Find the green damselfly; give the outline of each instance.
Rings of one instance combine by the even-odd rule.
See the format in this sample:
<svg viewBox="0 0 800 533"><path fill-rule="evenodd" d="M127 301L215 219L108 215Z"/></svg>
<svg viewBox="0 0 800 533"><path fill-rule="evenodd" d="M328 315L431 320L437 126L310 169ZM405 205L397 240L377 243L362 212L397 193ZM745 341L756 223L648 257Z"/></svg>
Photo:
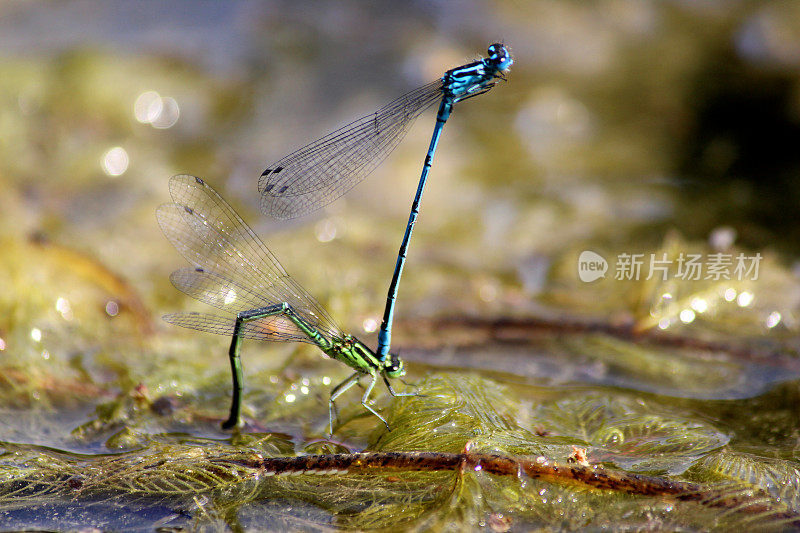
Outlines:
<svg viewBox="0 0 800 533"><path fill-rule="evenodd" d="M221 425L226 429L241 425L241 412L243 381L240 353L242 339L304 342L316 345L328 356L346 364L356 371L332 390L329 404L330 430L333 434L334 401L365 375L371 377L361 401L362 405L387 425L386 420L368 404L369 397L380 375L393 396L405 396L411 393L396 393L388 379L403 376L405 372L402 360L394 354L382 359L354 336L343 333L330 316L284 269L277 259L253 231L225 200L201 178L187 175L177 175L170 179L169 188L174 203L161 205L157 210L157 218L163 233L192 266L172 272L170 279L176 288L198 300L220 309L224 315L191 312L164 315L167 322L188 328L232 337L229 353L233 384L233 396L228 419Z"/></svg>

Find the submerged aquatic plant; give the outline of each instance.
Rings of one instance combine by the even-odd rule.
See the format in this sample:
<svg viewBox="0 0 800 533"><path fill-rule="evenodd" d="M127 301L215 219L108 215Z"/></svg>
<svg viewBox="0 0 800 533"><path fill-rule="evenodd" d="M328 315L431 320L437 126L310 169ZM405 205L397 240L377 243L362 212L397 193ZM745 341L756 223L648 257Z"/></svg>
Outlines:
<svg viewBox="0 0 800 533"><path fill-rule="evenodd" d="M252 435L237 445L181 436L154 438L144 448L110 456L72 457L35 447L6 445L0 477L0 515L6 525L28 523L32 512L61 517L78 516L87 509L106 510L93 515L93 524L113 528L149 523L175 527L227 525L239 527L323 529L332 523L348 528L473 528L481 524L522 528L558 524L567 529L594 526L721 528L753 523L777 529L799 526L797 483L786 484L798 474L786 464L723 451L727 438L711 426L688 422L663 405L575 391L562 398L542 399L533 411L527 401L514 400L509 388L480 377L435 375L418 383L425 396L395 399L388 414L392 432L377 427L365 452L338 445L324 453L296 453L275 434ZM673 477L690 465L688 480ZM126 510L102 519L111 507Z"/></svg>

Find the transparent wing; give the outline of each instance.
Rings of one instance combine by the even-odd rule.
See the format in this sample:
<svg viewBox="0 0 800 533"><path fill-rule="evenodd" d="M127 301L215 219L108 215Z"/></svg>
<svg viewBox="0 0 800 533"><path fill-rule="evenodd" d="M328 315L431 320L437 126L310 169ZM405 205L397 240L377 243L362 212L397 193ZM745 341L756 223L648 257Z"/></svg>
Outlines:
<svg viewBox="0 0 800 533"><path fill-rule="evenodd" d="M157 210L157 218L163 232L177 250L198 270L186 269L177 271L171 278L177 288L196 298L233 314L273 304L287 302L309 324L324 334L341 337L341 331L327 312L284 269L277 259L224 199L200 178L178 174L170 179L170 192L175 203L162 205Z"/></svg>
<svg viewBox="0 0 800 533"><path fill-rule="evenodd" d="M241 337L255 340L278 341L293 341L314 344L310 338L298 330L293 323L282 316L271 316L243 323L239 331ZM200 331L229 336L233 336L235 321L235 317L226 317L209 314L191 312L164 315L163 319L167 322L179 326Z"/></svg>
<svg viewBox="0 0 800 533"><path fill-rule="evenodd" d="M443 82L439 79L404 95L386 105L374 113L365 116L309 144L271 165L259 179L262 212L277 218L295 218L320 208L337 199L361 181L379 165L400 142L415 119L430 106L441 99Z"/></svg>
<svg viewBox="0 0 800 533"><path fill-rule="evenodd" d="M174 286L186 294L198 300L225 311L236 313L243 310L249 310L267 306L276 303L269 300L262 294L256 293L250 288L215 273L206 271L201 268L184 268L171 273L170 279Z"/></svg>

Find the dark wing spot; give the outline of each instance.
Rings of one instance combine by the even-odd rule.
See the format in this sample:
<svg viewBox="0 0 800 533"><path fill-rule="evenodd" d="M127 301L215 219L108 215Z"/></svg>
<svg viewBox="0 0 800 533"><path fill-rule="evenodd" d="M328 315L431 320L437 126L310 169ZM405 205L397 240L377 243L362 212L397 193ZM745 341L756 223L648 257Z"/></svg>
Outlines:
<svg viewBox="0 0 800 533"><path fill-rule="evenodd" d="M201 185L205 185L204 181L200 178L199 177L195 177L196 182Z"/></svg>
<svg viewBox="0 0 800 533"><path fill-rule="evenodd" d="M289 187L287 184L279 189L278 194L283 194Z"/></svg>
<svg viewBox="0 0 800 533"><path fill-rule="evenodd" d="M268 168L264 170L261 175L262 177L268 175L273 170Z"/></svg>
<svg viewBox="0 0 800 533"><path fill-rule="evenodd" d="M285 168L281 166L279 166L275 168L273 172L276 174L283 170Z"/></svg>
<svg viewBox="0 0 800 533"><path fill-rule="evenodd" d="M196 269L195 267L195 272L201 273L205 272L203 268L197 267Z"/></svg>
<svg viewBox="0 0 800 533"><path fill-rule="evenodd" d="M185 211L189 214L194 214L194 212L192 208L187 206L183 206Z"/></svg>
<svg viewBox="0 0 800 533"><path fill-rule="evenodd" d="M273 183L269 183L264 187L264 191L267 192L271 191L273 188L275 184Z"/></svg>

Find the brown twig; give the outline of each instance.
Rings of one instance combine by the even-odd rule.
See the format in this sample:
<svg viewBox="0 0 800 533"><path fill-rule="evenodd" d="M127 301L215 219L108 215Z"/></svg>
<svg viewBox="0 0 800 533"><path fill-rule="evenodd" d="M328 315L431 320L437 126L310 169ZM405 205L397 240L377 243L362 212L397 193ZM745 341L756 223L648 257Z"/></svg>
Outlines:
<svg viewBox="0 0 800 533"><path fill-rule="evenodd" d="M313 455L290 457L255 457L251 460L238 460L243 466L258 469L260 476L270 476L316 474L372 474L390 471L482 471L494 475L526 477L564 483L577 483L594 489L615 491L644 496L670 496L682 501L691 501L714 507L752 514L770 512L772 518L785 520L796 526L800 526L800 515L790 510L776 511L764 500L770 497L758 488L747 492L715 489L700 484L606 469L598 465L558 464L540 456L533 459L511 457L496 454L420 452L366 452L364 453Z"/></svg>

